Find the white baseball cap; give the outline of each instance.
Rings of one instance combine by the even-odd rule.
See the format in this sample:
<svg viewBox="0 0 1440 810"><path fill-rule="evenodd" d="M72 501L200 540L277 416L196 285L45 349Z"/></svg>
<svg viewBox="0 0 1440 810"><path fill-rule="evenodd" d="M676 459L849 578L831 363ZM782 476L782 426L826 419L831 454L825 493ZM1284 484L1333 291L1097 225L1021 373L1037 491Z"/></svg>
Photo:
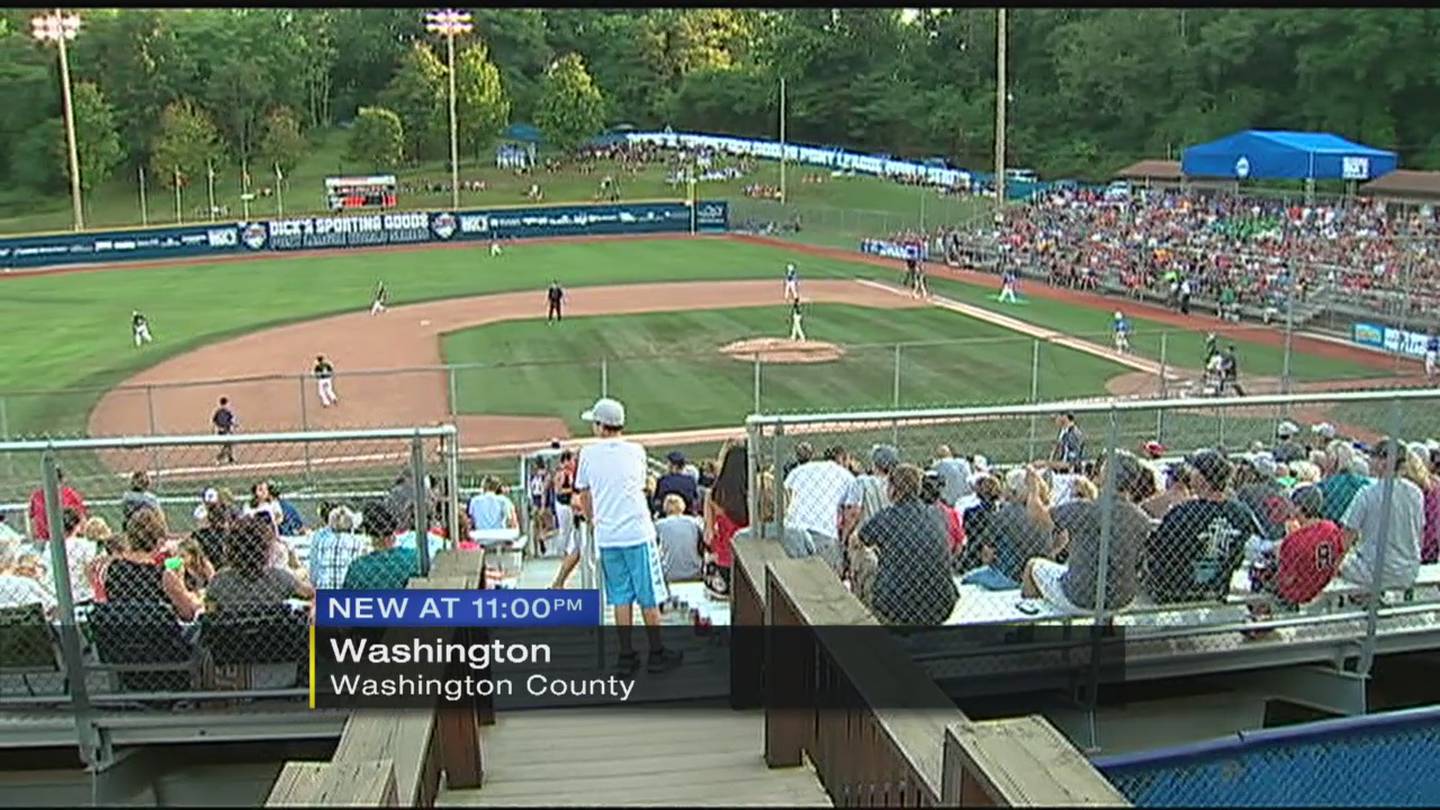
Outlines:
<svg viewBox="0 0 1440 810"><path fill-rule="evenodd" d="M1293 421L1285 420L1278 425L1276 432L1277 436L1281 438L1287 438L1295 436L1299 433L1299 428Z"/></svg>
<svg viewBox="0 0 1440 810"><path fill-rule="evenodd" d="M623 404L617 400L609 398L601 398L595 402L591 409L587 410L581 414L581 418L585 421L610 427L623 427L625 423L625 410Z"/></svg>
<svg viewBox="0 0 1440 810"><path fill-rule="evenodd" d="M1312 427L1313 432L1326 439L1333 439L1336 435L1336 431L1333 425L1329 423L1320 423Z"/></svg>

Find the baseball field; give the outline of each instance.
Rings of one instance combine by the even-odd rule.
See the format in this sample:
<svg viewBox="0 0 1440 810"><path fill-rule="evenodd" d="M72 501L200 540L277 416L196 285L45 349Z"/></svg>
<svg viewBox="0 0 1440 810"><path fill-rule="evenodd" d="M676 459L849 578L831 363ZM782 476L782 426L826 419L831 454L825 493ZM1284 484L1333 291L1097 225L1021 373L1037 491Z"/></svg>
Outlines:
<svg viewBox="0 0 1440 810"><path fill-rule="evenodd" d="M1029 284L1017 306L997 303L994 280L954 270L934 271L931 288L953 306L936 306L898 292L898 263L830 249L737 236L521 241L496 258L477 247L359 251L234 261L5 277L0 316L9 327L0 379L9 436L205 431L216 398L228 396L247 431L431 423L458 416L467 446L539 439L578 430L577 412L603 390L631 402L634 430L647 432L737 425L754 406L754 357L721 352L737 340L785 337L789 323L780 278L788 261L801 271L808 339L837 347L832 357L762 358L761 409L771 411L883 408L894 404L897 343L901 369L900 403L907 407L1024 401L1036 370L1041 400L1136 392L1157 380L1164 332L1168 367L1193 373L1200 364L1204 332L1219 322L1126 303L1135 331L1132 357L1120 358L1108 350L1112 300ZM1296 339L1291 371L1300 384L1353 380L1390 372L1389 360L1320 340ZM1247 380L1274 377L1282 368L1281 334L1251 327L1226 338L1238 348ZM339 371L340 406L322 411L304 378L318 353L330 358ZM566 320L558 325L544 322L544 288L554 279L567 289ZM130 343L130 310L148 315L156 341L138 350ZM391 291L391 310L373 319L367 312L371 291L380 279ZM439 364L457 364L452 385ZM1047 337L1037 359L1034 339Z"/></svg>

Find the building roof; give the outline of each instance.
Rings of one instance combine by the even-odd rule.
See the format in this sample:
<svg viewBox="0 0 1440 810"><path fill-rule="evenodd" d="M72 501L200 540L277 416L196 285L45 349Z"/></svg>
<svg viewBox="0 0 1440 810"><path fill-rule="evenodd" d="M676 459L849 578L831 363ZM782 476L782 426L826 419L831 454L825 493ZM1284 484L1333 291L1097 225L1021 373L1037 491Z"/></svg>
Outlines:
<svg viewBox="0 0 1440 810"><path fill-rule="evenodd" d="M1440 198L1440 172L1430 171L1396 170L1378 179L1364 184L1359 189L1361 194L1425 199Z"/></svg>
<svg viewBox="0 0 1440 810"><path fill-rule="evenodd" d="M1118 171L1115 176L1123 178L1134 179L1178 180L1182 178L1180 163L1176 161L1151 159L1139 161Z"/></svg>

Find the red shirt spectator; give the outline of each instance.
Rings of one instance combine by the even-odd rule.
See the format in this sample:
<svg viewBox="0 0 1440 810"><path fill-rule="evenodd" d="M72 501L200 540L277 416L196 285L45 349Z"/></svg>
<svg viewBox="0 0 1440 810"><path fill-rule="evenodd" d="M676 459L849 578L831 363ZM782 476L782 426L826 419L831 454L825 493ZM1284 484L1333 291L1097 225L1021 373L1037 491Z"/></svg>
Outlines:
<svg viewBox="0 0 1440 810"><path fill-rule="evenodd" d="M49 540L48 517L46 511L44 490L40 487L32 493L29 503L29 517L33 527L33 535L36 540ZM78 492L64 484L64 474L57 469L57 475L60 485L60 496L62 509L73 509L78 512L82 520L88 516L84 500Z"/></svg>
<svg viewBox="0 0 1440 810"><path fill-rule="evenodd" d="M1322 519L1300 526L1285 537L1277 553L1278 569L1276 575L1275 590L1282 598L1296 605L1305 604L1317 596L1333 578L1343 555L1342 532L1332 521Z"/></svg>

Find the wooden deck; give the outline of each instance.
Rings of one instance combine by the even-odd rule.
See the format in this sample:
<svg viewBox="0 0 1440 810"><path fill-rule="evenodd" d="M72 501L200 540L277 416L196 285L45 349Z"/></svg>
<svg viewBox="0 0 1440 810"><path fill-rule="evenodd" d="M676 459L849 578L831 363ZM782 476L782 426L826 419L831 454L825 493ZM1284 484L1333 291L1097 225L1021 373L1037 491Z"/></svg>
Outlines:
<svg viewBox="0 0 1440 810"><path fill-rule="evenodd" d="M566 805L780 805L833 806L810 766L770 769L764 764L763 712L716 709L569 709L497 713L496 725L484 729L485 782L480 789L442 790L436 804L449 806Z"/></svg>

